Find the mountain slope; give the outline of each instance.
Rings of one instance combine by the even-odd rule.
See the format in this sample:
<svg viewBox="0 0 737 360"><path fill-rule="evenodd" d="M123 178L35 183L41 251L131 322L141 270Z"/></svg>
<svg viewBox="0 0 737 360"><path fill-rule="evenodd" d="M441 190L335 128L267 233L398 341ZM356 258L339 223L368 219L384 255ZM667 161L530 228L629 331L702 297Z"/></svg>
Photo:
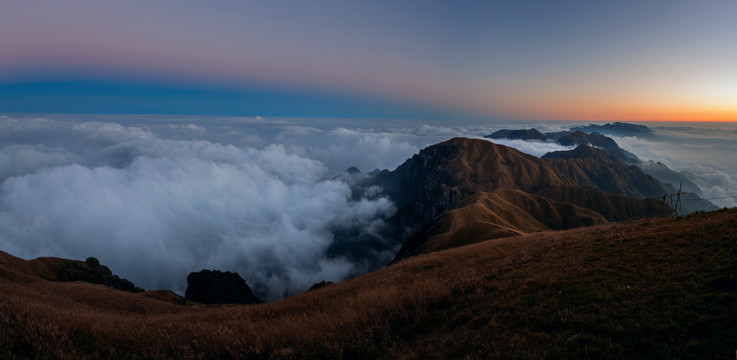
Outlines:
<svg viewBox="0 0 737 360"><path fill-rule="evenodd" d="M537 192L536 194L553 200L565 202L572 202L578 205L595 211L603 216L610 221L621 221L642 218L647 218L663 216L664 209L662 208L663 204L661 199L649 198L639 199L627 196L608 193L576 186L553 185Z"/></svg>
<svg viewBox="0 0 737 360"><path fill-rule="evenodd" d="M605 223L606 219L595 211L577 206L570 203L551 200L547 198L511 189L502 189L490 193L479 192L461 201L455 208L444 213L428 226L407 239L396 256L394 261L421 253L427 253L493 239L551 230L559 230Z"/></svg>
<svg viewBox="0 0 737 360"><path fill-rule="evenodd" d="M11 358L281 358L328 359L351 358L499 358L510 359L533 358L568 359L733 358L737 341L737 208L675 219L655 219L500 239L418 256L359 278L272 303L243 306L193 307L175 305L102 286L83 283L64 283L7 278L7 271L0 274L0 352Z"/></svg>
<svg viewBox="0 0 737 360"><path fill-rule="evenodd" d="M580 186L585 188L596 189L610 193L640 198L647 197L660 197L666 192L658 181L646 174L639 168L633 165L627 165L603 150L587 145L580 145L576 149L568 151L558 151L549 153L541 157L559 172L574 180Z"/></svg>

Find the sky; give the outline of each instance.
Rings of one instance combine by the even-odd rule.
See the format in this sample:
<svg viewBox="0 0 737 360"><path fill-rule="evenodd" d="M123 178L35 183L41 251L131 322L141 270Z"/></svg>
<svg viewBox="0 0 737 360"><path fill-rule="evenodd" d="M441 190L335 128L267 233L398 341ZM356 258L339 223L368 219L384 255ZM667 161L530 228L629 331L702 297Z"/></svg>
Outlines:
<svg viewBox="0 0 737 360"><path fill-rule="evenodd" d="M667 121L737 121L737 0L687 1L683 0L623 1L382 1L360 2L330 1L179 1L7 0L0 2L0 113L101 113L429 119L492 121L496 120Z"/></svg>

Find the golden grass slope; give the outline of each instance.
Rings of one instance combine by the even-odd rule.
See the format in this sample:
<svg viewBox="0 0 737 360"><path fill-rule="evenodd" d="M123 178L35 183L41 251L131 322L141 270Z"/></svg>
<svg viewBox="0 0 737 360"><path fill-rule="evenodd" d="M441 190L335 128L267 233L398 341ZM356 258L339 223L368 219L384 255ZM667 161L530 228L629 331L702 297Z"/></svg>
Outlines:
<svg viewBox="0 0 737 360"><path fill-rule="evenodd" d="M556 201L569 202L595 211L603 216L610 221L623 221L646 217L654 217L663 216L668 213L666 209L670 209L670 205L666 204L663 210L663 203L661 199L650 198L638 199L627 196L612 194L592 189L588 189L576 186L558 185L552 185L536 192L536 194Z"/></svg>
<svg viewBox="0 0 737 360"><path fill-rule="evenodd" d="M631 358L733 358L737 343L737 208L684 218L647 220L499 239L414 257L365 276L279 301L258 305L202 307L180 306L93 284L31 281L16 268L3 265L0 275L0 354L5 358L188 358L356 358L417 359L440 358L566 359L587 358L608 359Z"/></svg>
<svg viewBox="0 0 737 360"><path fill-rule="evenodd" d="M421 253L426 253L493 239L544 231L566 229L605 223L606 219L595 211L564 202L555 201L539 196L512 189L504 189L491 192L479 192L459 202L455 208L441 215L434 225L417 235L428 239L423 244L420 240L416 249L411 249L409 245L402 250L411 250L399 258ZM410 238L408 242L419 240Z"/></svg>
<svg viewBox="0 0 737 360"><path fill-rule="evenodd" d="M561 176L546 162L534 156L523 153L513 148L497 144L484 140L461 138L454 138L434 146L443 147L454 147L456 156L452 157L445 168L452 173L454 182L459 188L477 191L489 191L503 188L516 189L530 191L544 184L574 184L571 180Z"/></svg>

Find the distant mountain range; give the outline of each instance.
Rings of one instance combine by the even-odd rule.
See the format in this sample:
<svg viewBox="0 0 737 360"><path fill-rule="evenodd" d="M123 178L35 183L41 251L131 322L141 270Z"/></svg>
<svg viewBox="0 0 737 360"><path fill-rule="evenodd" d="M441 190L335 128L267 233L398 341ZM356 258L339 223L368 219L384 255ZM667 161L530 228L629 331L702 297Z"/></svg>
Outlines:
<svg viewBox="0 0 737 360"><path fill-rule="evenodd" d="M635 165L648 175L660 182L660 194L652 193L641 195L656 197L661 197L665 194L675 194L682 183L683 211L687 213L695 211L708 211L718 209L715 205L701 198L702 190L690 179L688 174L675 171L660 162L644 162L635 155L619 146L613 139L602 134L624 137L628 136L651 139L658 137L653 130L643 125L616 122L611 124L599 125L594 124L575 127L568 131L542 133L535 129L515 130L501 129L485 137L493 139L507 139L531 141L551 141L566 146L590 145L603 150L619 163ZM544 159L564 156L569 157L574 156L591 158L591 156L569 153L565 155L555 152L543 156ZM609 160L599 158L605 162Z"/></svg>
<svg viewBox="0 0 737 360"><path fill-rule="evenodd" d="M487 138L496 139L526 140L553 141L561 145L566 146L589 145L601 148L607 151L609 155L615 158L619 161L627 163L636 163L641 161L633 154L619 147L617 143L612 139L597 132L588 133L581 130L542 133L533 128L525 130L511 130L503 129L486 136Z"/></svg>
<svg viewBox="0 0 737 360"><path fill-rule="evenodd" d="M622 137L631 136L645 138L655 138L656 136L655 132L647 126L620 122L616 122L612 123L608 123L603 125L591 124L584 126L580 126L571 128L571 131L580 131L588 133L598 132L602 134Z"/></svg>

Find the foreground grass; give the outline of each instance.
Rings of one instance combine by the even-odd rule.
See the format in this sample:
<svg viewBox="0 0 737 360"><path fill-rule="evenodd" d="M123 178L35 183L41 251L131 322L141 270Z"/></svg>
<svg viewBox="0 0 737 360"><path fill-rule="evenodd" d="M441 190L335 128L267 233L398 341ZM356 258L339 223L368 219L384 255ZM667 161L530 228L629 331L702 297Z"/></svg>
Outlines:
<svg viewBox="0 0 737 360"><path fill-rule="evenodd" d="M20 276L0 267L0 353L12 358L423 358L733 358L737 345L737 209L675 219L649 220L496 240L411 258L382 270L343 283L276 302L259 305L207 307L178 306L150 298L83 283L54 283Z"/></svg>

